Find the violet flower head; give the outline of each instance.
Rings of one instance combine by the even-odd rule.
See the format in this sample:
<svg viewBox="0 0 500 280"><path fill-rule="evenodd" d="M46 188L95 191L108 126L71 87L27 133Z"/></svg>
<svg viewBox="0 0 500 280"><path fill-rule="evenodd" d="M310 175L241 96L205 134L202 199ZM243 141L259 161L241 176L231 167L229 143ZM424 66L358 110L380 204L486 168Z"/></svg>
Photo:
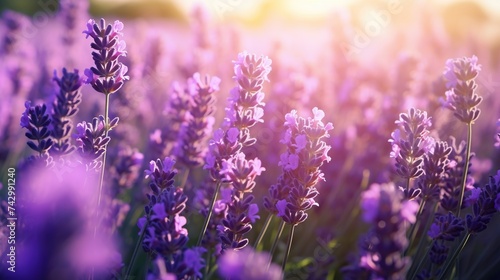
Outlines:
<svg viewBox="0 0 500 280"><path fill-rule="evenodd" d="M51 114L51 119L52 123L51 128L51 135L54 140L54 144L50 150L51 155L58 156L66 155L74 151L75 147L71 144L70 139L71 133L73 126L71 118L78 112L78 106L81 101L81 97L80 88L82 84L82 80L79 75L76 69L72 72L69 72L63 67L61 78L57 77L57 73L55 71L53 80L57 83L59 90L55 97Z"/></svg>
<svg viewBox="0 0 500 280"><path fill-rule="evenodd" d="M214 95L219 89L220 78L206 76L202 81L200 73L195 73L189 81L194 92L190 97L192 105L190 110L186 112L186 122L181 126L180 133L176 155L178 160L189 166L198 166L202 164L207 151L206 144L208 136L211 134L213 125L215 121L213 116L215 109L214 105L215 101Z"/></svg>
<svg viewBox="0 0 500 280"><path fill-rule="evenodd" d="M306 211L317 205L315 198L319 193L315 187L320 180L325 180L324 175L320 169L324 162L329 162L331 159L328 155L331 146L326 144L324 139L330 136L329 131L333 129L333 125L322 121L325 115L323 111L315 107L313 110L313 117L304 118L298 116L295 110L285 116L285 125L287 129L283 137L280 142L287 146L287 151L281 155L281 159L279 163L283 170L283 174L281 178L281 182L271 188L270 193L271 197L265 199L265 204L266 208L280 217L286 222L295 225L301 223L307 219ZM282 186L286 182L287 187Z"/></svg>
<svg viewBox="0 0 500 280"><path fill-rule="evenodd" d="M399 119L395 123L399 126L391 135L392 139L388 139L392 146L392 151L390 156L395 159L396 173L408 181L413 178L416 178L424 174L423 163L425 154L433 151L436 142L430 137L428 128L431 126L431 118L427 116L427 112L412 108L408 112L400 114ZM418 196L420 190L412 190L408 184L405 190L409 199Z"/></svg>
<svg viewBox="0 0 500 280"><path fill-rule="evenodd" d="M20 124L22 128L26 128L28 130L25 134L29 140L27 144L30 148L38 153L38 156L48 155L48 151L51 147L53 145L53 141L50 137L50 129L49 127L51 122L50 117L47 111L47 106L44 104L40 105L32 106L30 101L25 101L25 110L22 115L20 120Z"/></svg>
<svg viewBox="0 0 500 280"><path fill-rule="evenodd" d="M268 80L268 75L271 70L271 60L265 56L259 56L245 52L238 53L238 58L234 63L234 75L233 79L237 82L238 86L232 89L228 98L229 104L226 110L226 116L225 123L227 127L235 127L239 129L239 140L244 146L248 146L252 145L256 142L256 138L251 138L249 129L259 122L263 122L262 118L264 114L263 108L265 104L263 101L265 95L263 91L263 83Z"/></svg>
<svg viewBox="0 0 500 280"><path fill-rule="evenodd" d="M440 187L440 201L439 206L446 214L448 211L455 212L459 206L461 186L461 182L463 175L466 159L466 146L464 140L457 146L455 138L452 137L452 143L451 147L452 149L448 157L449 161L445 166L444 173ZM471 187L474 179L469 175L470 171L470 167L468 170L466 185ZM462 206L466 206L463 203Z"/></svg>
<svg viewBox="0 0 500 280"><path fill-rule="evenodd" d="M498 203L497 203L500 192L500 181L494 177L490 177L489 184L485 185L485 186L479 194L477 200L472 206L473 212L472 214L466 214L466 222L468 233L475 234L485 230L487 227L487 225L491 220L493 216L498 210Z"/></svg>
<svg viewBox="0 0 500 280"><path fill-rule="evenodd" d="M104 18L98 23L91 19L87 24L87 29L83 31L87 38L90 36L93 40L91 46L95 51L91 52L95 65L89 69L86 69L84 73L87 77L86 83L90 83L95 90L106 95L114 93L120 89L123 85L125 80L130 78L126 75L128 68L123 63L119 62L119 58L128 54L125 50L127 44L121 38L123 35L123 23L117 20L113 25L110 24L106 25Z"/></svg>
<svg viewBox="0 0 500 280"><path fill-rule="evenodd" d="M375 278L379 277L383 279L403 279L410 262L409 257L403 257L403 253L408 245L406 234L407 224L415 222L415 217L419 206L414 200L403 200L403 196L392 183L390 184L374 184L362 194L361 205L364 220L371 224L371 228L369 233L365 242L369 246L365 246L361 262L361 266L367 269Z"/></svg>
<svg viewBox="0 0 500 280"><path fill-rule="evenodd" d="M76 132L73 136L76 140L77 151L80 155L82 157L83 163L87 164L89 168L97 170L102 164L100 157L103 155L110 140L109 136L106 136L104 117L94 117L91 123L85 122L78 123L76 127ZM109 130L110 130L118 125L118 118L114 118L109 124Z"/></svg>
<svg viewBox="0 0 500 280"><path fill-rule="evenodd" d="M422 166L424 173L417 179L416 184L417 188L421 191L421 197L424 199L438 200L440 197L440 192L441 190L440 185L444 179L445 173L446 168L449 163L448 157L453 149L444 141L435 142L433 150L430 152L425 154L423 158L423 162Z"/></svg>
<svg viewBox="0 0 500 280"><path fill-rule="evenodd" d="M282 273L281 268L277 265L272 263L268 270L267 268L270 257L268 253L264 252L256 252L251 248L248 247L241 250L235 251L231 250L226 252L219 258L218 263L219 268L218 271L221 277L225 279L242 280L278 280L282 279Z"/></svg>
<svg viewBox="0 0 500 280"><path fill-rule="evenodd" d="M177 169L174 169L175 162L176 161L169 157L165 157L163 161L159 159L155 161L150 161L149 170L145 170L146 178L150 178L149 186L154 194L147 194L148 199L150 203L145 208L146 215L150 213L151 207L159 201L159 197L163 191L175 188L174 185L174 177L177 173Z"/></svg>
<svg viewBox="0 0 500 280"><path fill-rule="evenodd" d="M112 179L113 184L112 185L112 196L115 197L126 189L130 189L139 176L139 170L142 165L144 155L137 150L125 145L119 145L117 149L118 151L115 158L112 158L109 173L109 175Z"/></svg>
<svg viewBox="0 0 500 280"><path fill-rule="evenodd" d="M431 226L428 232L428 236L434 240L438 240L451 241L455 240L455 238L459 237L465 228L464 225L464 221L458 217L455 216L452 212L448 212L448 214L444 215L438 214L435 219L434 223Z"/></svg>
<svg viewBox="0 0 500 280"><path fill-rule="evenodd" d="M203 272L202 272L205 267L205 260L203 255L207 250L202 247L195 247L192 249L188 249L184 251L183 258L183 262L180 266L183 268L182 275L187 276L193 277L196 279L203 279Z"/></svg>
<svg viewBox="0 0 500 280"><path fill-rule="evenodd" d="M427 233L432 240L431 248L429 254L431 265L439 267L444 264L448 256L450 249L450 244L446 243L452 242L460 236L465 229L465 223L460 217L456 217L452 212L448 212L448 214L437 214L433 223ZM437 277L440 273L440 269L430 269L430 271L425 270L420 273L429 274L432 270L435 275L432 276Z"/></svg>
<svg viewBox="0 0 500 280"><path fill-rule="evenodd" d="M248 161L244 153L238 152L230 158L222 161L222 169L219 173L225 176L227 181L230 182L231 197L227 204L227 212L219 229L220 237L223 249L229 248L238 249L245 247L248 243L248 239L243 236L252 229L252 225L258 217L258 208L257 204L250 203L254 200L254 195L246 195L252 192L255 185L255 178L260 175L266 169L261 166L261 161L257 158Z"/></svg>
<svg viewBox="0 0 500 280"><path fill-rule="evenodd" d="M443 75L447 81L446 86L448 90L445 92L446 100L442 101L445 107L449 108L459 120L465 123L472 123L479 117L480 111L477 106L481 103L482 99L476 92L477 88L477 84L475 80L478 74L481 69L481 65L478 64L478 59L475 55L471 57L466 57L447 60Z"/></svg>

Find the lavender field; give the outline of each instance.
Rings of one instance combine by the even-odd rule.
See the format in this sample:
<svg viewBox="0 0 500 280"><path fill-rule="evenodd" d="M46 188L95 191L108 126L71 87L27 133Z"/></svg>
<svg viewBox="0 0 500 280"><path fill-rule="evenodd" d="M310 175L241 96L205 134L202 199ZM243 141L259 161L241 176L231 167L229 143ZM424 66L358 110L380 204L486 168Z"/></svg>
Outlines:
<svg viewBox="0 0 500 280"><path fill-rule="evenodd" d="M0 2L0 279L118 279L122 280L221 279L243 280L314 279L499 279L500 272L500 97L500 6L494 1L432 1L390 0L322 1L279 0L130 1L44 0L10 6Z"/></svg>

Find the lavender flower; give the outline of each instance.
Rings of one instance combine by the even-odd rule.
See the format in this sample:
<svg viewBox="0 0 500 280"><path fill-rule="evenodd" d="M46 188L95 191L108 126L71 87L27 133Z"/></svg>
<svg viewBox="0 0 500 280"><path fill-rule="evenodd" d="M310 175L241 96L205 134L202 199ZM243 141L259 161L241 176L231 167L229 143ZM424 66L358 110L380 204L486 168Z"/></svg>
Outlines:
<svg viewBox="0 0 500 280"><path fill-rule="evenodd" d="M168 123L169 125L165 127L164 137L164 141L169 142L175 142L179 140L178 138L179 134L182 124L186 122L186 117L192 106L193 105L190 97L193 95L194 88L182 88L180 84L175 81L171 86L169 93L170 98L168 106L165 110L165 114L167 117ZM165 150L166 153L170 153L170 147Z"/></svg>
<svg viewBox="0 0 500 280"><path fill-rule="evenodd" d="M24 104L26 109L21 118L20 124L22 128L26 128L28 131L25 135L30 140L26 143L30 148L37 152L39 157L41 157L44 155L48 155L48 151L53 144L53 141L50 137L50 131L49 127L50 123L50 116L47 112L47 108L45 104L40 105L32 106L30 101L28 101ZM37 141L36 145L34 141Z"/></svg>
<svg viewBox="0 0 500 280"><path fill-rule="evenodd" d="M218 260L219 270L218 269L220 276L226 279L243 280L243 279L254 280L275 280L282 279L282 272L279 266L273 264L266 270L270 258L269 254L262 252L256 252L252 249L247 247L241 250L225 252Z"/></svg>
<svg viewBox="0 0 500 280"><path fill-rule="evenodd" d="M281 155L281 160L279 163L283 170L284 177L291 177L288 179L290 191L287 197L276 202L277 215L287 223L294 225L294 226L304 221L308 217L305 212L317 204L314 199L319 194L315 187L319 180L324 180L324 176L320 169L325 161L329 162L331 158L327 155L331 147L322 139L329 137L329 131L333 129L332 123L323 124L322 120L324 116L324 112L315 107L313 110L314 117L306 119L298 116L295 110L285 116L286 120L285 125L287 129L283 138L280 142L287 145L287 151ZM277 197L272 198L276 201Z"/></svg>
<svg viewBox="0 0 500 280"><path fill-rule="evenodd" d="M62 71L63 75L62 78L58 78L56 73L54 73L54 80L57 84L59 88L59 92L56 96L51 113L51 135L54 141L50 151L51 155L56 156L62 156L73 152L75 148L70 141L71 132L73 128L71 117L75 115L78 111L78 106L81 101L81 96L80 89L82 82L77 70L69 73L64 67Z"/></svg>
<svg viewBox="0 0 500 280"><path fill-rule="evenodd" d="M423 200L438 200L440 197L440 187L443 182L446 168L449 163L448 157L453 149L444 141L435 142L433 149L424 155L422 167L425 172L422 176L417 179L416 184L417 188L421 190L421 196Z"/></svg>
<svg viewBox="0 0 500 280"><path fill-rule="evenodd" d="M87 38L92 37L94 41L91 46L95 51L91 53L96 66L84 70L87 77L86 83L90 83L95 90L106 95L114 93L120 89L123 85L124 81L130 79L126 75L128 68L123 63L119 62L119 58L126 55L126 43L120 39L123 35L121 31L123 28L123 23L119 21L115 21L114 25L106 25L105 20L101 19L99 25L93 20L89 20L87 24L87 30L83 31Z"/></svg>
<svg viewBox="0 0 500 280"><path fill-rule="evenodd" d="M254 197L253 195L244 196L248 193L251 193L255 185L255 178L261 174L265 169L261 167L261 162L257 158L253 160L246 160L245 155L240 152L228 160L223 161L223 168L221 171L231 183L231 200L228 206L227 213L222 221L222 225L219 227L220 237L223 249L229 248L238 249L245 247L248 243L248 239L242 237L252 229L252 225L259 217L257 214L259 210L257 204L252 204Z"/></svg>
<svg viewBox="0 0 500 280"><path fill-rule="evenodd" d="M403 279L410 262L410 258L401 256L408 244L406 236L407 224L415 222L415 217L418 205L414 200L403 200L402 194L397 190L393 184L373 184L369 189L363 193L361 201L361 207L363 211L363 219L371 225L371 229L366 238L361 260L361 266L370 271L373 277L379 277L383 279Z"/></svg>
<svg viewBox="0 0 500 280"><path fill-rule="evenodd" d="M180 214L186 209L187 196L184 194L182 189L174 187L173 183L176 172L173 168L175 161L168 157L163 160L151 161L149 170L146 170L146 177L150 177L150 186L153 191L153 195L148 195L149 200L149 204L146 208L146 215L138 220L138 226L145 234L142 244L145 251L151 253L154 257L158 255L164 260L166 271L173 273L177 276L177 279L187 279L191 277L202 278L201 270L205 267L205 262L201 255L207 250L201 247L197 247L190 249L185 249L188 239L188 231L184 227L188 220Z"/></svg>
<svg viewBox="0 0 500 280"><path fill-rule="evenodd" d="M500 180L494 177L490 177L489 184L485 185L481 190L475 202L472 207L474 213L466 215L466 222L468 233L472 234L476 234L480 232L485 230L492 217L498 210L498 202L500 195Z"/></svg>
<svg viewBox="0 0 500 280"><path fill-rule="evenodd" d="M116 157L111 160L112 163L110 167L109 174L112 179L113 184L113 188L112 196L114 197L119 194L126 189L130 189L139 176L139 169L141 166L143 161L144 155L137 150L125 145L118 145Z"/></svg>
<svg viewBox="0 0 500 280"><path fill-rule="evenodd" d="M263 122L262 116L264 112L263 108L265 104L263 101L265 95L263 91L263 83L268 79L267 77L271 70L271 60L267 57L243 52L238 54L238 59L234 62L234 72L235 76L233 78L239 85L232 89L228 100L229 104L226 110L226 117L225 122L228 127L236 127L239 131L239 142L246 146L252 145L256 142L256 138L251 138L249 129L259 122Z"/></svg>
<svg viewBox="0 0 500 280"><path fill-rule="evenodd" d="M443 75L447 81L446 86L448 90L446 93L446 100L443 102L446 107L453 111L454 115L461 121L465 123L473 123L479 117L480 111L477 107L481 102L483 98L476 94L477 84L475 80L482 66L478 64L478 59L475 55L469 58L467 57L447 60L445 70Z"/></svg>
<svg viewBox="0 0 500 280"><path fill-rule="evenodd" d="M458 145L456 145L456 140L452 137L452 149L449 155L449 162L445 167L443 180L441 190L440 202L439 207L446 213L449 211L453 212L456 211L460 204L460 191L462 176L465 171L464 167L466 163L465 155L466 153L465 142L462 142ZM469 176L469 169L467 172L467 186L471 186L473 178Z"/></svg>
<svg viewBox="0 0 500 280"><path fill-rule="evenodd" d="M104 117L100 116L99 118L93 118L92 123L82 122L77 124L76 128L76 132L73 137L76 139L77 146L77 150L84 162L89 168L97 170L102 165L100 158L103 155L110 140L109 136L106 136ZM109 129L116 127L118 123L118 118L114 118L109 125Z"/></svg>
<svg viewBox="0 0 500 280"><path fill-rule="evenodd" d="M151 177L150 181L149 186L153 192L153 195L147 194L149 205L145 207L145 211L148 216L151 209L154 204L155 204L160 200L160 196L163 191L169 189L174 188L174 176L178 173L173 167L175 162L172 158L166 157L162 162L159 158L155 161L150 161L149 170L145 170L146 178ZM180 205L184 205L183 203Z"/></svg>
<svg viewBox="0 0 500 280"><path fill-rule="evenodd" d="M431 226L428 232L428 236L434 240L452 241L459 237L461 233L464 229L464 221L450 212L446 215L437 214L434 222Z"/></svg>
<svg viewBox="0 0 500 280"><path fill-rule="evenodd" d="M408 199L418 196L420 190L410 188L410 180L418 177L424 174L423 166L424 155L432 150L434 146L434 141L429 135L428 129L431 125L431 119L427 116L427 112L412 108L406 113L402 113L396 123L400 127L391 134L392 138L388 141L392 144L392 151L390 156L396 160L395 164L397 173L406 180L405 193Z"/></svg>
<svg viewBox="0 0 500 280"><path fill-rule="evenodd" d="M196 166L201 165L206 153L206 147L207 137L212 131L212 127L215 120L212 116L215 110L213 94L219 90L220 79L216 77L212 77L206 76L203 82L199 73L195 73L192 78L188 81L194 89L195 94L191 96L192 109L186 112L186 122L181 127L176 156L180 161L189 166Z"/></svg>
<svg viewBox="0 0 500 280"><path fill-rule="evenodd" d="M464 221L460 218L455 216L452 212L448 212L448 214L436 214L434 222L431 226L427 234L433 240L429 254L429 258L431 262L431 268L421 271L420 274L421 278L430 279L433 277L437 277L441 272L442 268L441 267L447 259L450 248L450 244L446 242L452 242L461 235L465 228ZM433 265L440 269L432 269Z"/></svg>

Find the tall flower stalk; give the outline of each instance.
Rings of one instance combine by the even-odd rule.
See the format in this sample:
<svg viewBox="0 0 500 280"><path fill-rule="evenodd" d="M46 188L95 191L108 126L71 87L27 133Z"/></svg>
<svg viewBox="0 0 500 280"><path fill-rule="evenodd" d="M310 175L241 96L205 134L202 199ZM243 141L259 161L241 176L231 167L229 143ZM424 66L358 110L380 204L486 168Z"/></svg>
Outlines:
<svg viewBox="0 0 500 280"><path fill-rule="evenodd" d="M263 120L264 95L263 86L271 69L271 60L264 56L259 56L242 51L234 63L234 79L238 85L231 90L226 111L226 117L222 128L216 131L213 139L209 145L209 152L206 159L205 169L208 169L213 179L218 182L200 235L199 244L204 235L214 207L217 195L223 182L231 189L231 201L228 205L226 216L222 221L222 225L218 228L223 247L240 249L248 245L248 240L242 236L252 229L251 225L257 217L258 209L257 204L252 204L253 196L249 194L255 185L254 179L265 169L261 167L260 159L247 160L242 148L254 145L257 139L250 137L250 128Z"/></svg>
<svg viewBox="0 0 500 280"><path fill-rule="evenodd" d="M458 208L457 209L457 215L459 216L462 206L464 194L466 186L467 176L471 152L472 138L472 124L476 121L480 114L480 110L477 106L481 103L482 99L477 93L477 84L475 80L481 68L476 56L468 57L447 60L445 70L443 74L446 80L447 91L445 92L446 98L444 105L451 110L456 118L467 125L467 147L465 157L465 162Z"/></svg>
<svg viewBox="0 0 500 280"><path fill-rule="evenodd" d="M119 62L119 58L127 54L125 50L126 46L125 42L121 39L123 35L123 23L117 20L113 25L107 24L103 18L98 24L92 19L87 22L87 29L83 31L87 38L90 36L93 40L90 47L94 50L91 55L94 61L94 66L84 72L87 77L86 83L90 84L96 91L105 94L104 115L104 137L108 137L108 133L111 128L109 124L117 121L109 121L109 105L110 95L118 91L129 78L126 74L128 68L123 63ZM97 208L100 207L106 161L106 150L104 150L101 169L101 173L99 183L99 190L97 204Z"/></svg>
<svg viewBox="0 0 500 280"><path fill-rule="evenodd" d="M409 199L417 197L421 190L411 187L410 183L412 179L420 177L424 172L423 167L424 155L433 148L434 141L429 135L428 129L431 125L431 119L427 116L427 112L412 108L406 113L402 113L396 123L400 127L391 134L392 137L389 141L392 145L391 157L395 158L395 164L398 175L405 179L405 189L404 187L405 196Z"/></svg>
<svg viewBox="0 0 500 280"><path fill-rule="evenodd" d="M285 116L285 125L287 129L281 142L287 146L287 151L281 155L281 159L279 163L283 170L282 180L287 184L288 193L284 193L279 191L270 191L271 196L278 195L278 197L271 197L271 199L267 199L268 207L282 219L282 227L284 223L290 224L290 231L287 243L287 249L281 266L284 271L293 240L294 231L296 226L306 220L308 216L306 211L319 204L314 200L319 193L316 188L317 183L321 180L325 180L324 175L320 169L324 162L329 162L331 159L328 155L331 146L327 144L324 139L330 136L329 131L333 129L333 125L322 121L325 115L323 111L315 107L312 111L314 116L307 118L299 117L295 110ZM270 201L276 201L273 206ZM276 240L280 239L278 235Z"/></svg>
<svg viewBox="0 0 500 280"><path fill-rule="evenodd" d="M56 73L54 73L54 80L60 89L54 101L51 116L51 120L52 124L51 135L54 141L50 151L52 155L62 156L73 152L75 148L70 141L70 137L73 126L71 118L79 111L78 106L81 102L81 97L80 88L82 84L82 81L77 70L70 72L63 68L61 78L57 77Z"/></svg>

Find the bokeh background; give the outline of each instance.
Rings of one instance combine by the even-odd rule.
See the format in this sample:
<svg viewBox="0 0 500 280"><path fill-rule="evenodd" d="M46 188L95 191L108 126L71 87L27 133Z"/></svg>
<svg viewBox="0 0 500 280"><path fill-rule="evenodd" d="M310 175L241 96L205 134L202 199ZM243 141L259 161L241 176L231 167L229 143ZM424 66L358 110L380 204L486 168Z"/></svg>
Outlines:
<svg viewBox="0 0 500 280"><path fill-rule="evenodd" d="M119 127L113 131L110 157L116 156L123 145L144 153L143 171L149 161L164 156L156 150L151 136L158 129L166 131L171 84L176 81L182 83L196 71L221 77L222 81L217 103L217 125L222 121L227 94L233 86L231 61L243 50L268 55L273 61L270 81L266 86L266 122L252 131L260 144L247 158L259 156L268 171L260 177L255 191L259 202L280 173L279 155L283 148L279 143L285 114L294 108L307 115L313 107L321 107L335 127L330 140L332 161L323 168L326 180L319 188L319 207L310 213L310 219L297 230L296 241L291 253L292 270L299 279L314 273L340 278L339 269L350 262L357 247L358 238L368 228L359 219L359 195L369 184L400 180L394 173L388 140L400 113L414 107L428 111L433 120L433 135L447 141L451 135L460 141L466 138L465 126L458 122L439 102L444 96L444 85L441 76L447 58L477 55L483 68L478 79L479 93L484 99L480 107L482 115L474 126L472 175L477 184L484 184L500 167L500 152L494 146L500 109L500 2L495 0L474 1L432 0L402 1L365 0L349 1L253 0L162 1L158 0L90 0L89 10L78 15L82 20L74 28L72 48L65 48L54 42L68 34L55 8L58 1L41 0L37 1L0 0L0 12L9 9L21 12L36 20L38 15L45 14L47 21L40 19L35 36L29 39L30 54L39 67L32 72L23 73L31 79L30 88L22 94L8 97L10 126L3 123L5 131L1 149L2 168L14 165L28 154L18 122L26 99L37 101L46 100L51 96L50 78L54 69L65 67L83 70L92 64L89 44L81 33L89 17L124 20L128 55L127 60L131 80L112 100L111 114L121 118ZM458 267L464 279L490 279L500 273L499 243L500 222L497 216L490 226L489 230L469 244ZM135 224L145 202L146 185L141 173L119 197L131 207L118 231L122 237L120 250L125 263L130 257L137 232ZM85 87L83 101L77 121L86 120L102 112L102 97ZM201 168L193 172L189 182L194 186L203 181L204 172ZM196 232L202 219L193 214L190 232ZM323 251L319 262L315 258L318 247ZM265 240L264 247L269 249L271 240ZM133 274L144 273L144 265ZM146 263L146 256L141 254L142 264ZM257 233L261 225L257 224L253 235ZM8 112L4 102L3 113Z"/></svg>

